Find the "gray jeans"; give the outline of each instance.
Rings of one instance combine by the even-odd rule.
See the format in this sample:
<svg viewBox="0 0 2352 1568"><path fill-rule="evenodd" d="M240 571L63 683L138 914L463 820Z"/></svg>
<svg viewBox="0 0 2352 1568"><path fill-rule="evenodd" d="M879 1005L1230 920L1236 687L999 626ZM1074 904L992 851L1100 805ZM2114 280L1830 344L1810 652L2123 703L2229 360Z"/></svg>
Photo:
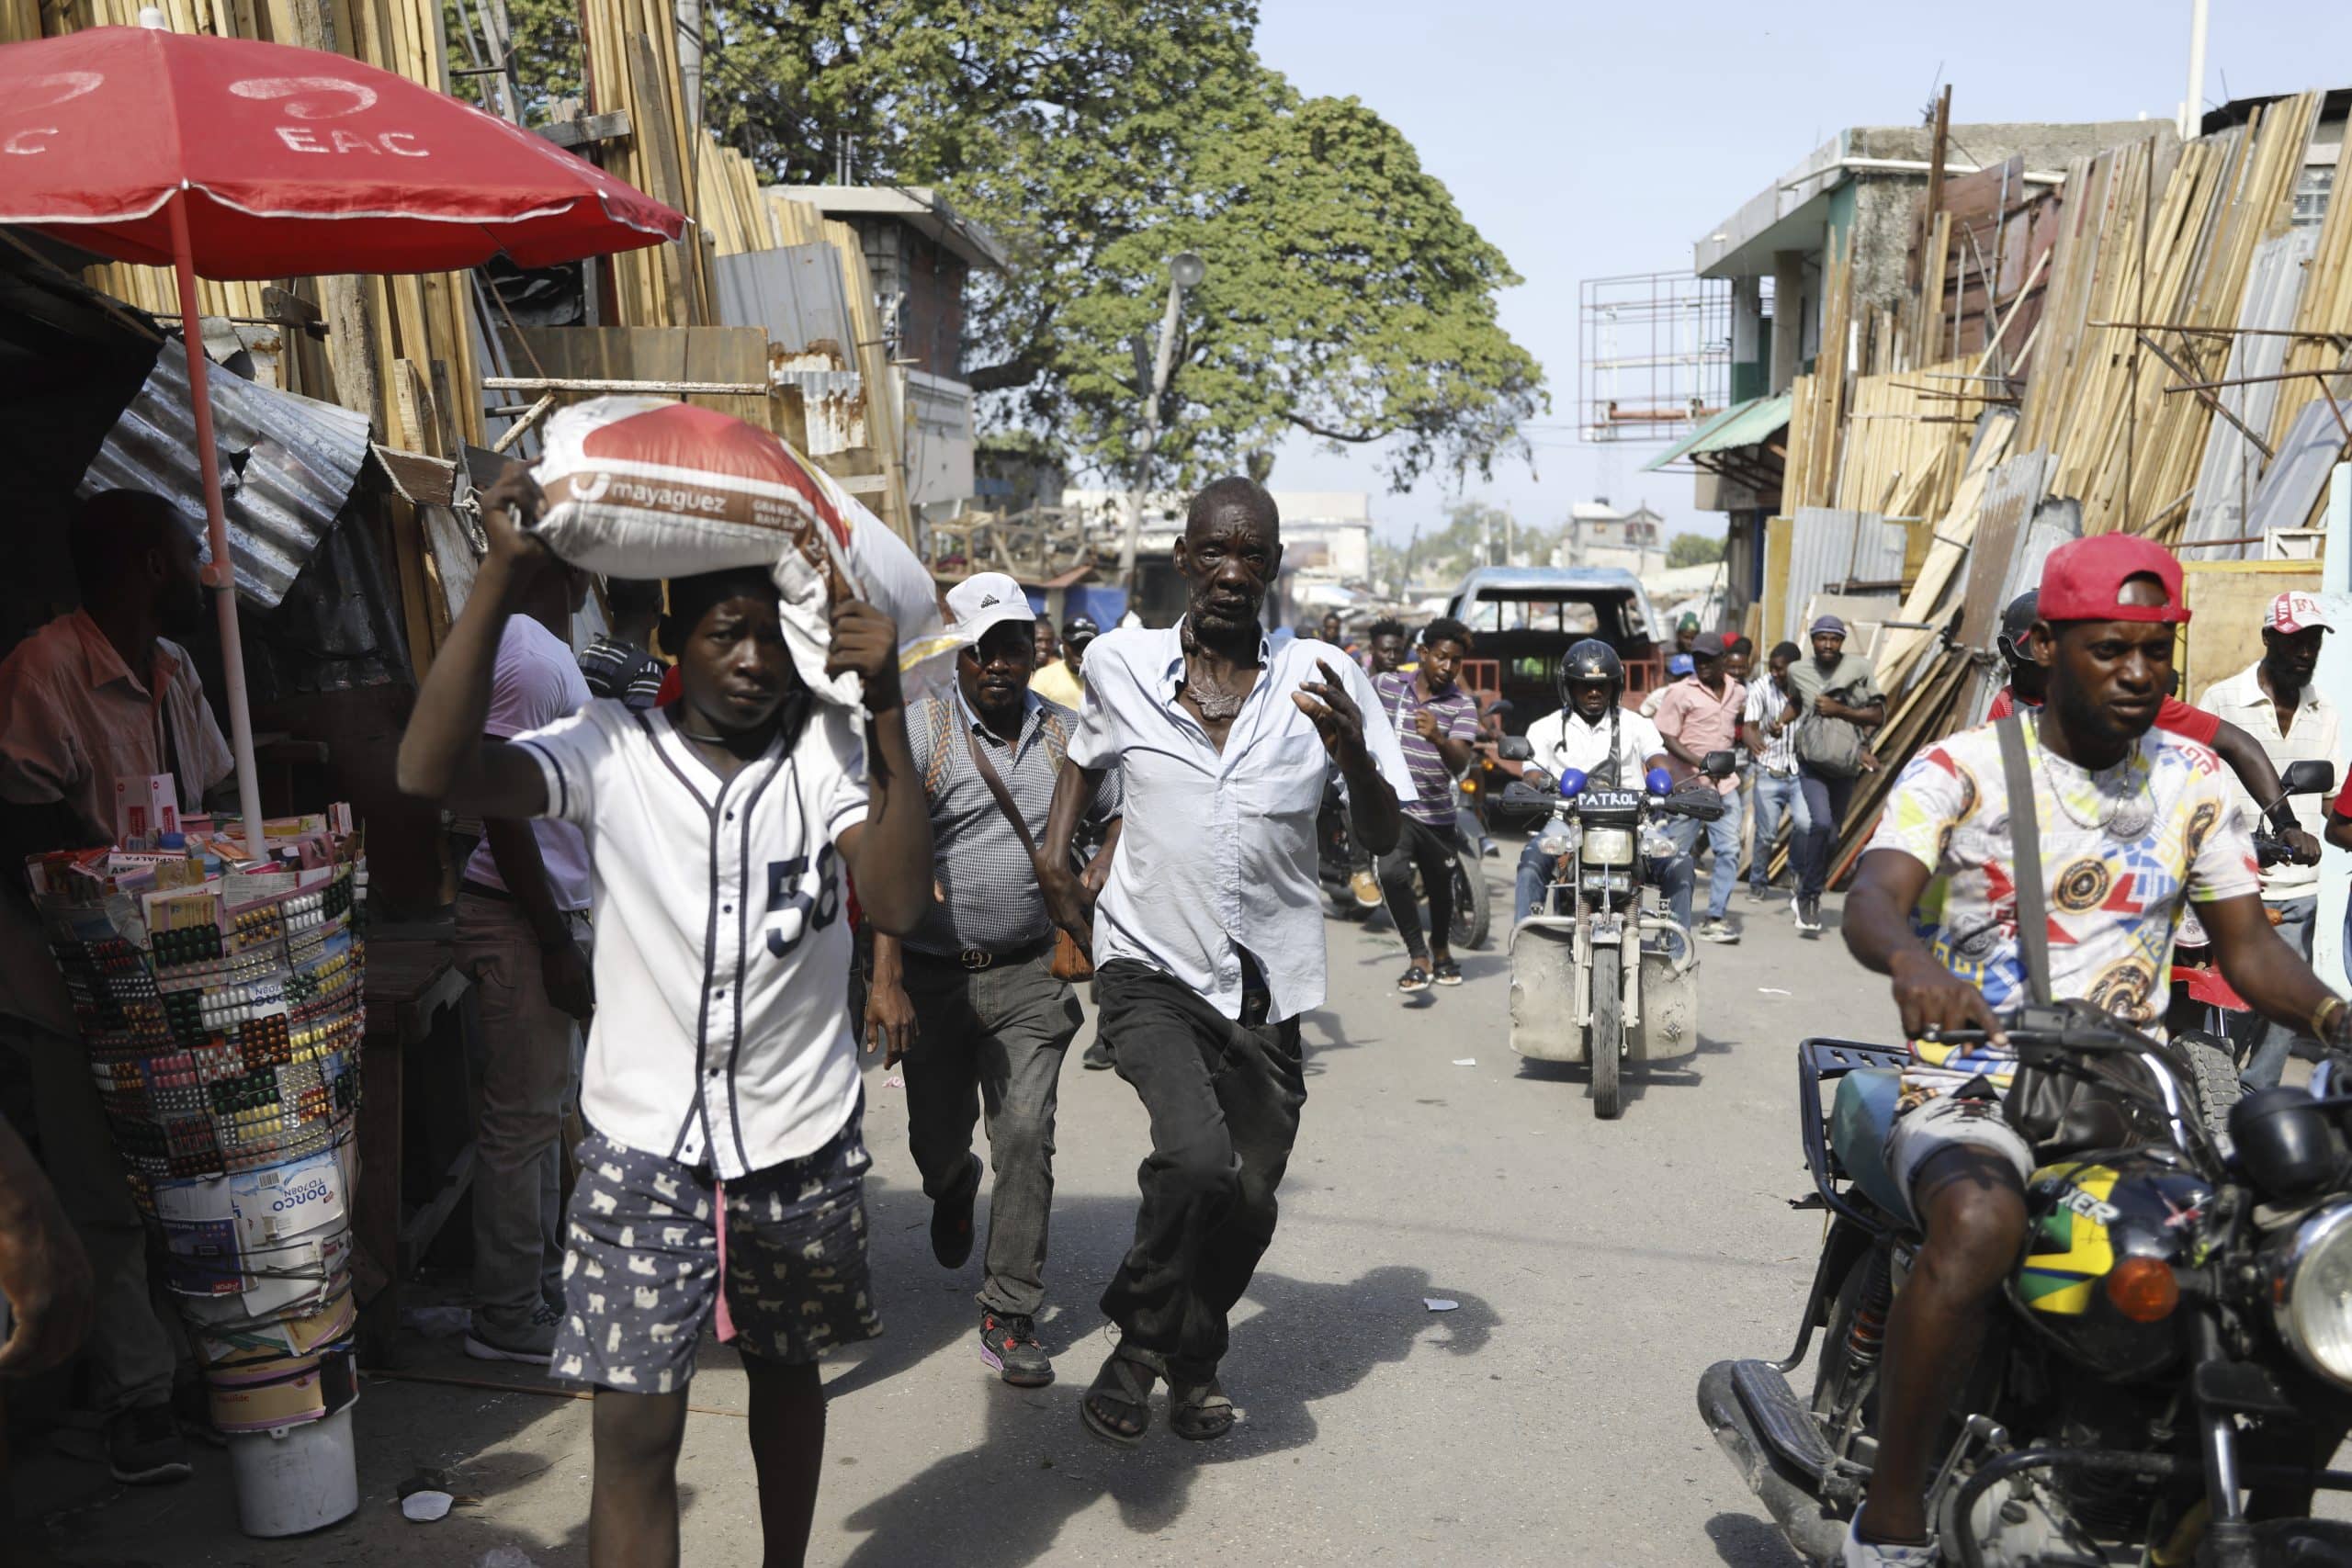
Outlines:
<svg viewBox="0 0 2352 1568"><path fill-rule="evenodd" d="M2233 1020L2231 1033L2242 1048L2250 1043L2252 1050L2241 1077L2247 1089L2278 1087L2296 1040L2305 1036L2302 1031L2272 1021L2250 1011ZM2269 904L2268 908L2281 918L2275 929L2281 939L2308 963L2312 953L2318 899L2315 896Z"/></svg>
<svg viewBox="0 0 2352 1568"><path fill-rule="evenodd" d="M469 892L459 895L456 917L457 953L476 981L483 1054L475 1179L471 1190L474 1233L473 1284L478 1319L492 1334L521 1335L542 1304L562 1301L560 1203L563 1120L578 1091L578 1024L548 999L537 937L521 906Z"/></svg>
<svg viewBox="0 0 2352 1568"><path fill-rule="evenodd" d="M904 985L916 1015L916 1034L903 1061L910 1150L933 1201L955 1195L966 1178L975 1127L984 1111L993 1178L979 1304L1001 1314L1035 1315L1044 1301L1043 1281L1054 1180L1052 1164L1058 1077L1068 1047L1083 1019L1073 987L1052 976L1050 951L1029 961L976 971L907 950Z"/></svg>
<svg viewBox="0 0 2352 1568"><path fill-rule="evenodd" d="M42 1164L90 1262L94 1281L94 1319L86 1344L93 1378L93 1404L102 1416L170 1401L176 1359L172 1337L151 1301L147 1267L147 1233L131 1199L124 1164L118 1154L81 1043L20 1019L0 1016L0 1041L22 1053L31 1077Z"/></svg>

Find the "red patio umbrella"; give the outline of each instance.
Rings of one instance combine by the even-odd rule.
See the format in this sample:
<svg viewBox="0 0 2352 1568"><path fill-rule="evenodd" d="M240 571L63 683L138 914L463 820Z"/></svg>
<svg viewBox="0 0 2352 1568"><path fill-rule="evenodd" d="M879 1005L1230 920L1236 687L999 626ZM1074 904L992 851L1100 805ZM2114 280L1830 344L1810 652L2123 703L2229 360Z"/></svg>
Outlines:
<svg viewBox="0 0 2352 1568"><path fill-rule="evenodd" d="M325 273L401 273L464 270L502 253L526 267L647 246L680 235L684 217L529 132L404 78L340 55L244 39L183 35L151 28L102 28L0 48L0 224L29 226L119 261L175 266L184 325L198 320L194 278L254 279ZM228 540L211 427L206 358L192 325L186 335L211 545L208 579L218 596L242 810L250 833L261 822Z"/></svg>

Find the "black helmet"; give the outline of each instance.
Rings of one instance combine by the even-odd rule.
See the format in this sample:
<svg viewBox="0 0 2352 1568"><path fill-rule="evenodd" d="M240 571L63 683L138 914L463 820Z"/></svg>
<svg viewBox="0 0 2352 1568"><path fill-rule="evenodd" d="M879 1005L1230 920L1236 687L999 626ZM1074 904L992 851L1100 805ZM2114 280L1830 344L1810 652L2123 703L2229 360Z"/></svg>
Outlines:
<svg viewBox="0 0 2352 1568"><path fill-rule="evenodd" d="M1589 637L1573 644L1563 656L1557 669L1558 694L1564 707L1573 706L1571 685L1592 682L1605 682L1609 686L1611 702L1615 704L1624 689L1622 661L1613 648L1602 639Z"/></svg>
<svg viewBox="0 0 2352 1568"><path fill-rule="evenodd" d="M2018 595L2004 610L1996 635L1996 650L2010 663L2036 663L2028 647L2029 635L2038 617L2038 588Z"/></svg>

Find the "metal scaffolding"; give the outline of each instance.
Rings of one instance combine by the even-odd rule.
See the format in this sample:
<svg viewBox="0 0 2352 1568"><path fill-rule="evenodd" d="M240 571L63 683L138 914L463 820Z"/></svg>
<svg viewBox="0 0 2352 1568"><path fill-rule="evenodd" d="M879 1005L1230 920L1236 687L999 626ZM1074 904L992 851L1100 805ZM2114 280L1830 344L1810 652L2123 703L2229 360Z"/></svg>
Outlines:
<svg viewBox="0 0 2352 1568"><path fill-rule="evenodd" d="M1686 272L1639 274L1584 280L1580 285L1578 439L1596 444L1658 444L1678 440L1726 406L1730 396L1732 348L1732 294L1729 281L1699 277Z"/></svg>

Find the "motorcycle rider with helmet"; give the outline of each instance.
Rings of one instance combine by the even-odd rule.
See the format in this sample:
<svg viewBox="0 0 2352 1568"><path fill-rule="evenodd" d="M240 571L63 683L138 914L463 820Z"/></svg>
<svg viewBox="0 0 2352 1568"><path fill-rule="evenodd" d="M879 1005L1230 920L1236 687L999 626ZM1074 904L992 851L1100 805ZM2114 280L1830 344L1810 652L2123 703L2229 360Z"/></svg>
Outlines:
<svg viewBox="0 0 2352 1568"><path fill-rule="evenodd" d="M1923 1504L1938 1433L1980 1347L1992 1303L2027 1240L2026 1185L2036 1153L2006 1118L2005 1094L2018 1066L1998 1016L2030 998L2026 953L2018 937L2013 818L1998 728L1990 726L1928 745L1904 770L1859 868L1842 926L1849 950L1867 967L1888 976L1913 1056L1883 1147L1886 1164L1925 1240L1888 1315L1879 1374L1876 1457L1864 1504L1849 1527L1844 1568L1925 1568L1940 1561ZM2167 550L2133 536L2109 533L2064 545L2047 559L2030 637L2031 661L2046 677L2046 701L2019 720L2045 886L2051 997L2088 1001L2142 1031L2157 1027L2166 1007L2166 957L2182 914L2194 902L2230 983L2258 1010L2339 1046L2352 1045L2346 1007L2273 931L2260 906L2252 842L2210 750L2155 728L2184 608L2180 566ZM1933 1032L1984 1030L1981 1044L1922 1039Z"/></svg>
<svg viewBox="0 0 2352 1568"><path fill-rule="evenodd" d="M1571 768L1586 773L1590 787L1642 790L1647 772L1667 767L1667 748L1653 721L1620 704L1624 683L1622 660L1608 642L1589 637L1572 645L1561 659L1556 676L1563 707L1532 722L1524 734L1533 756L1521 773L1527 783L1549 790ZM1643 879L1666 892L1674 921L1689 930L1694 876L1690 856L1680 853L1646 859ZM1541 851L1540 837L1531 837L1520 858L1515 877L1514 920L1540 908L1554 870L1553 858Z"/></svg>

